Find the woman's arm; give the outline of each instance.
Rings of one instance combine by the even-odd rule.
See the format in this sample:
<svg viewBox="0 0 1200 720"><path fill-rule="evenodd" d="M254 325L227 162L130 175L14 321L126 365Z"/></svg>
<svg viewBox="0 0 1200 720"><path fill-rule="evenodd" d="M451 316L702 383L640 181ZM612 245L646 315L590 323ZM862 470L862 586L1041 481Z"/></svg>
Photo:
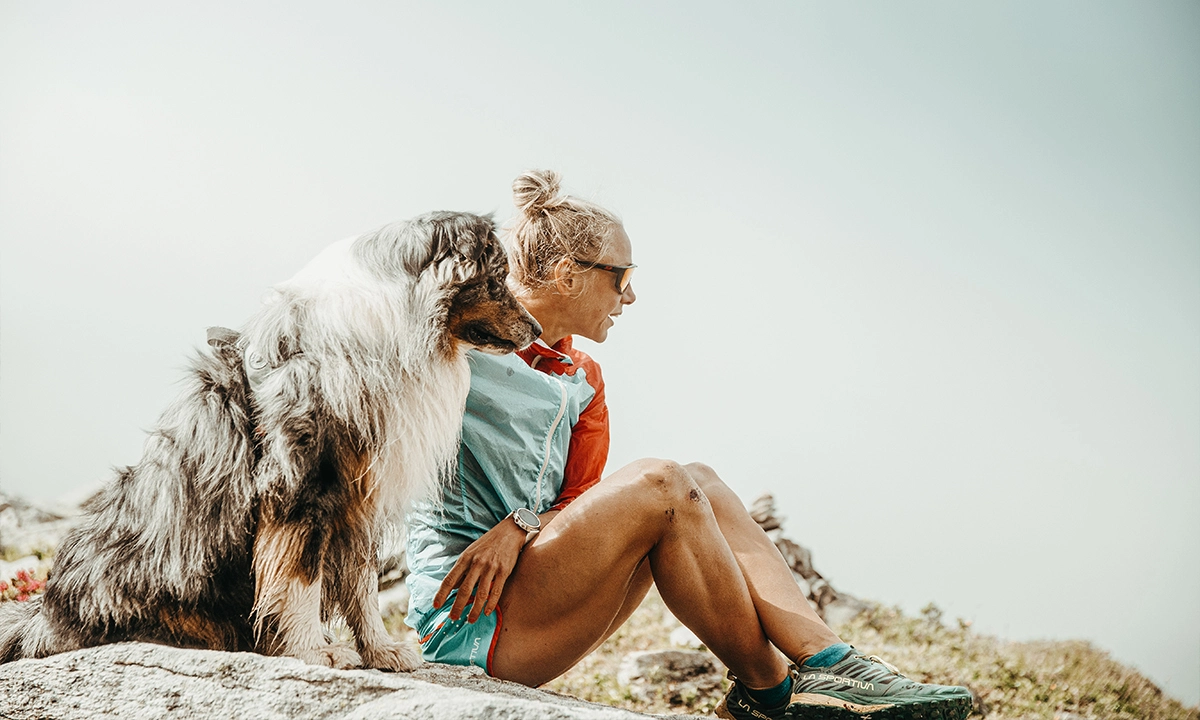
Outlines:
<svg viewBox="0 0 1200 720"><path fill-rule="evenodd" d="M523 530L510 519L506 518L466 548L443 581L433 602L434 608L441 608L452 591L458 590L449 616L456 621L468 603L473 603L467 622L475 622L481 614L490 614L498 604L506 581L514 568L527 538ZM564 508L600 479L607 460L609 445L609 419L603 379L599 365L583 352L574 352L572 356L595 393L572 427L563 474L563 488L551 509L539 515L543 528Z"/></svg>
<svg viewBox="0 0 1200 720"><path fill-rule="evenodd" d="M473 623L482 615L490 615L500 600L504 585L516 564L528 536L511 518L507 517L465 549L444 579L433 601L434 608L441 608L453 590L458 591L450 613L451 620L459 620L467 603L473 603L467 621ZM560 510L549 510L539 515L543 529L558 514Z"/></svg>
<svg viewBox="0 0 1200 720"><path fill-rule="evenodd" d="M609 416L606 400L604 384L599 366L589 357L579 352L579 364L594 391L594 395L571 430L568 453L564 469L564 486L552 508L561 510L601 479L607 460L610 440L609 433Z"/></svg>

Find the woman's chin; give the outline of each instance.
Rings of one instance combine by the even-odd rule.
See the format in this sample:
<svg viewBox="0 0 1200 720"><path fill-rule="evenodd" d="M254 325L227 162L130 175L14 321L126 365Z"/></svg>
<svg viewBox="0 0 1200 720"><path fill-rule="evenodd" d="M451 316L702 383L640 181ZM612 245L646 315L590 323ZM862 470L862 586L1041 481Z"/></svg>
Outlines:
<svg viewBox="0 0 1200 720"><path fill-rule="evenodd" d="M606 316L602 322L597 326L590 330L585 332L581 331L574 334L581 336L598 343L604 342L607 337L609 331L615 324L614 319L610 316Z"/></svg>
<svg viewBox="0 0 1200 720"><path fill-rule="evenodd" d="M597 343L602 343L606 340L608 332L608 326L603 326L587 333L581 333L584 337Z"/></svg>

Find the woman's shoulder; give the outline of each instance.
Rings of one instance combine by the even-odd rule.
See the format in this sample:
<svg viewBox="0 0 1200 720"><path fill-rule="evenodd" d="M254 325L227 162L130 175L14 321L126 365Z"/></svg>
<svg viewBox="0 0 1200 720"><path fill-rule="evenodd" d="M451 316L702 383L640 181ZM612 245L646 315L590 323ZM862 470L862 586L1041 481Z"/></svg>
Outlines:
<svg viewBox="0 0 1200 720"><path fill-rule="evenodd" d="M580 366L599 367L598 362L587 353L575 347L570 347L566 355L571 358L576 366Z"/></svg>
<svg viewBox="0 0 1200 720"><path fill-rule="evenodd" d="M585 352L573 346L570 337L563 339L565 343L563 347L556 346L560 351L571 359L571 366L567 373L574 375L581 371L589 384L598 394L603 386L603 377L599 363Z"/></svg>
<svg viewBox="0 0 1200 720"><path fill-rule="evenodd" d="M574 377L580 369L585 369L585 375L598 377L600 373L599 364L586 353L573 347L572 336L568 336L549 346L540 341L518 351L516 355L532 368L546 374Z"/></svg>

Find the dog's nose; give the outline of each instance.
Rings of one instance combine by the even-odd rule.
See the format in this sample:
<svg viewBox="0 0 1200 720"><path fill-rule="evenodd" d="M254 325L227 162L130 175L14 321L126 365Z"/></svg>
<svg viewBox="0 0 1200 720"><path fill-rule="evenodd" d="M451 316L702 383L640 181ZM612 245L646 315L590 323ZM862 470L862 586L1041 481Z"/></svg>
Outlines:
<svg viewBox="0 0 1200 720"><path fill-rule="evenodd" d="M531 317L529 321L530 322L533 335L534 339L541 336L543 329L537 321Z"/></svg>

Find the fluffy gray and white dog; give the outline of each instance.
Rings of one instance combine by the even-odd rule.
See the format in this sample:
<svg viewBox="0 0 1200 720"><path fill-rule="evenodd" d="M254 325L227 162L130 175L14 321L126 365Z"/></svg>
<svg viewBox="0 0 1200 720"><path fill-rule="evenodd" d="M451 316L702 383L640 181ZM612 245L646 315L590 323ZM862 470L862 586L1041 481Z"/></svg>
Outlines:
<svg viewBox="0 0 1200 720"><path fill-rule="evenodd" d="M467 349L506 353L532 343L542 330L506 287L507 261L490 218L467 213L431 213L335 244L289 281L276 286L264 306L239 333L215 338L193 363L186 392L165 412L147 441L142 458L86 503L84 519L60 547L42 597L0 606L0 662L125 640L295 656L313 664L408 670L420 663L415 648L390 640L378 612L376 552L383 524L398 517L415 499L435 496L439 476L454 458L469 381ZM356 647L326 640L321 621L340 612L355 635Z"/></svg>

